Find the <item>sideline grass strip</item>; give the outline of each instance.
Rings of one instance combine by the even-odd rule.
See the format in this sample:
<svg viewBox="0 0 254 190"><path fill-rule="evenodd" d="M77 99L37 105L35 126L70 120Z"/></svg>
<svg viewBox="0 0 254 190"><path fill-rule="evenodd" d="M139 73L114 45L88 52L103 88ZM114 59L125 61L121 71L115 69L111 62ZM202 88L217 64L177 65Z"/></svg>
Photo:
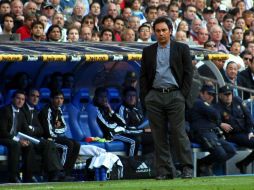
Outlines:
<svg viewBox="0 0 254 190"><path fill-rule="evenodd" d="M231 176L229 177L218 177L200 178L196 178L188 180L179 179L171 180L157 181L152 179L146 180L121 180L101 182L80 182L58 183L52 183L32 184L28 184L14 185L4 184L0 186L0 189L17 190L79 190L254 190L254 176Z"/></svg>

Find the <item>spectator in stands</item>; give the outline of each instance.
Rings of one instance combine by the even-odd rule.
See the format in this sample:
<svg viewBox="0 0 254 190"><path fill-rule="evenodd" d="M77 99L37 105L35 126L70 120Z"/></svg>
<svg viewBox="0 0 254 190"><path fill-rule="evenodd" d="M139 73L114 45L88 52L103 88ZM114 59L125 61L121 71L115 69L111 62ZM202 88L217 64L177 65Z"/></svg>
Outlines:
<svg viewBox="0 0 254 190"><path fill-rule="evenodd" d="M100 32L98 31L94 31L92 34L92 36L91 41L98 42L100 41Z"/></svg>
<svg viewBox="0 0 254 190"><path fill-rule="evenodd" d="M239 73L238 78L238 85L249 89L254 89L254 81L253 77L254 71L254 65L253 56L251 54L247 54L247 52L243 55L243 59L249 64L247 68ZM249 92L244 92L244 94L243 99L247 99L254 95L254 94L248 93ZM249 61L246 61L247 60Z"/></svg>
<svg viewBox="0 0 254 190"><path fill-rule="evenodd" d="M244 62L245 66L245 68L250 67L252 63L253 57L253 56L250 51L246 50L244 51L239 55L242 57L242 58Z"/></svg>
<svg viewBox="0 0 254 190"><path fill-rule="evenodd" d="M243 37L243 41L242 44L246 49L247 47L249 42L250 42L254 41L254 31L250 30L245 30Z"/></svg>
<svg viewBox="0 0 254 190"><path fill-rule="evenodd" d="M120 14L120 11L118 7L117 7L115 3L109 3L107 9L107 15L109 15L113 17L114 20L117 16L121 15Z"/></svg>
<svg viewBox="0 0 254 190"><path fill-rule="evenodd" d="M45 39L44 28L44 24L39 21L36 21L35 23L34 21L31 27L31 37L29 38L24 39L24 41L44 41Z"/></svg>
<svg viewBox="0 0 254 190"><path fill-rule="evenodd" d="M61 30L61 37L60 41L62 42L66 42L67 34L67 29L65 27L64 15L61 13L55 13L52 18L52 25L56 25L60 26Z"/></svg>
<svg viewBox="0 0 254 190"><path fill-rule="evenodd" d="M65 136L65 133L67 129L67 125L62 113L61 106L63 105L64 101L64 96L62 91L60 90L55 89L55 90L51 92L50 96L51 100L51 103L43 108L39 114L40 123L44 128L44 138L48 139L52 139L54 142L63 146L67 147L67 153L63 151L63 154L66 154L66 160L64 160L64 167L65 175L67 176L71 176L73 168L79 154L80 146L80 144L74 140L69 138Z"/></svg>
<svg viewBox="0 0 254 190"><path fill-rule="evenodd" d="M64 12L63 8L60 4L60 0L49 0L49 1L54 7L57 12L65 13Z"/></svg>
<svg viewBox="0 0 254 190"><path fill-rule="evenodd" d="M62 28L58 25L51 25L48 30L46 34L47 41L52 42L61 42L62 32Z"/></svg>
<svg viewBox="0 0 254 190"><path fill-rule="evenodd" d="M238 65L235 61L231 61L226 64L225 75L224 79L225 81L226 82L231 84L237 86L238 82ZM237 88L234 88L233 91L233 95L236 96L240 96L240 93L239 93Z"/></svg>
<svg viewBox="0 0 254 190"><path fill-rule="evenodd" d="M188 40L186 32L180 30L176 32L175 36L175 40L179 42L186 43L188 43L189 40Z"/></svg>
<svg viewBox="0 0 254 190"><path fill-rule="evenodd" d="M147 22L152 23L153 23L158 16L157 14L158 10L157 12L157 7L153 6L150 6L145 9L145 13L147 21Z"/></svg>
<svg viewBox="0 0 254 190"><path fill-rule="evenodd" d="M203 9L201 20L202 20L202 26L206 26L207 23L210 18L214 18L214 11L211 7L207 7ZM202 18L203 16L203 20Z"/></svg>
<svg viewBox="0 0 254 190"><path fill-rule="evenodd" d="M141 0L135 0L133 1L132 2L131 7L131 11L133 16L136 16L140 18L140 24L144 24L142 23L146 22L146 18L142 10L141 9L141 4L142 4Z"/></svg>
<svg viewBox="0 0 254 190"><path fill-rule="evenodd" d="M223 32L223 36L221 42L226 46L227 46L232 42L231 37L232 31L234 24L234 17L232 15L228 14L227 14L223 17L222 28Z"/></svg>
<svg viewBox="0 0 254 190"><path fill-rule="evenodd" d="M250 28L251 24L251 23L254 19L254 12L250 10L247 10L243 12L242 15L242 16L244 19L247 27Z"/></svg>
<svg viewBox="0 0 254 190"><path fill-rule="evenodd" d="M114 25L114 35L115 41L122 41L121 36L122 33L125 28L125 22L123 18L119 16L115 18Z"/></svg>
<svg viewBox="0 0 254 190"><path fill-rule="evenodd" d="M216 106L220 113L222 122L226 123L227 125L221 127L227 140L231 142L235 143L240 146L247 147L252 149L254 148L253 121L251 114L249 110L239 97L233 97L233 89L229 86L225 85L219 89L219 101ZM248 156L236 164L236 167L239 168L240 172L244 174L247 173L247 167L254 159L254 152L252 151Z"/></svg>
<svg viewBox="0 0 254 190"><path fill-rule="evenodd" d="M70 17L66 19L66 23L65 24L66 28L69 28L72 23L76 22L76 21L81 23L83 17L85 12L85 6L82 2L78 1L77 0L73 8L73 11Z"/></svg>
<svg viewBox="0 0 254 190"><path fill-rule="evenodd" d="M81 22L81 27L86 26L90 28L92 32L95 31L99 31L99 27L97 22L96 24L95 21L94 17L90 15L85 15L87 16L84 16Z"/></svg>
<svg viewBox="0 0 254 190"><path fill-rule="evenodd" d="M45 15L41 15L38 17L38 21L42 22L44 25L44 33L46 34L48 29L50 26L48 19Z"/></svg>
<svg viewBox="0 0 254 190"><path fill-rule="evenodd" d="M83 26L81 27L80 36L80 40L83 41L91 41L92 37L92 33L91 28L87 27L88 26Z"/></svg>
<svg viewBox="0 0 254 190"><path fill-rule="evenodd" d="M251 42L248 42L246 49L247 50L251 52L253 56L254 54L254 41L249 41Z"/></svg>
<svg viewBox="0 0 254 190"><path fill-rule="evenodd" d="M190 29L190 33L189 31L191 37L193 41L197 41L198 39L198 32L201 26L202 22L200 19L193 19L191 23Z"/></svg>
<svg viewBox="0 0 254 190"><path fill-rule="evenodd" d="M11 11L10 6L10 1L6 0L2 0L1 2L0 0L0 24L3 24L3 16L6 14L10 14Z"/></svg>
<svg viewBox="0 0 254 190"><path fill-rule="evenodd" d="M220 122L220 115L217 111L212 104L215 94L216 94L215 89L212 85L203 85L200 92L199 97L195 102L193 106L189 112L189 120L191 128L192 140L201 144L202 148L209 151L210 153L209 155L199 160L198 161L198 165L200 176L212 176L213 174L212 168L215 163L225 164L225 162L236 154L235 148L228 142L224 138L223 134L219 133L221 132L220 128L227 124Z"/></svg>
<svg viewBox="0 0 254 190"><path fill-rule="evenodd" d="M28 92L26 103L24 105L21 110L24 116L25 122L26 120L26 125L24 131L24 133L30 136L40 140L40 144L33 144L35 149L35 152L42 157L42 168L41 168L44 175L48 181L59 181L66 180L68 179L64 179L64 175L59 173L63 170L63 167L60 161L60 157L57 149L56 146L52 140L48 140L43 138L44 134L43 128L40 123L39 121L38 114L39 113L36 109L37 104L38 106L40 94L38 90L34 89L30 89Z"/></svg>
<svg viewBox="0 0 254 190"><path fill-rule="evenodd" d="M246 10L246 6L245 1L241 0L236 3L236 7L239 8L239 16L241 17L244 11Z"/></svg>
<svg viewBox="0 0 254 190"><path fill-rule="evenodd" d="M42 6L42 11L41 9L42 14L46 16L47 17L50 24L52 24L53 15L57 12L56 11L54 7L51 3L46 2L46 4L45 2Z"/></svg>
<svg viewBox="0 0 254 190"><path fill-rule="evenodd" d="M137 42L152 42L151 35L152 37L152 30L150 25L144 23L144 24L141 25L138 30L138 34L139 38L138 38Z"/></svg>
<svg viewBox="0 0 254 190"><path fill-rule="evenodd" d="M125 28L122 34L122 41L128 42L132 42L136 41L136 35L134 30L130 28Z"/></svg>
<svg viewBox="0 0 254 190"><path fill-rule="evenodd" d="M36 11L38 14L41 13L41 10L43 6L45 1L43 0L32 0L35 4L36 2L37 9L36 7L37 11ZM50 2L51 2L51 0L47 1ZM53 4L52 3L52 5L53 5Z"/></svg>
<svg viewBox="0 0 254 190"><path fill-rule="evenodd" d="M31 14L36 14L37 10L37 6L35 2L31 1L29 1L25 3L24 6L23 13L24 15Z"/></svg>
<svg viewBox="0 0 254 190"><path fill-rule="evenodd" d="M33 23L33 22L37 21L37 18L35 14L27 14L29 15L25 15L24 25L17 29L16 32L16 33L20 34L21 38L22 41L27 38L31 38L31 27Z"/></svg>
<svg viewBox="0 0 254 190"><path fill-rule="evenodd" d="M209 38L209 33L206 27L200 27L197 33L197 41L196 41L198 45L204 45L207 41Z"/></svg>
<svg viewBox="0 0 254 190"><path fill-rule="evenodd" d="M112 30L108 28L106 28L102 30L100 36L100 40L104 42L110 42L114 41L114 34Z"/></svg>
<svg viewBox="0 0 254 190"><path fill-rule="evenodd" d="M101 7L99 3L94 1L90 4L90 10L89 15L90 15L94 18L95 24L95 26L98 26L99 24L99 22L101 14Z"/></svg>
<svg viewBox="0 0 254 190"><path fill-rule="evenodd" d="M210 33L211 28L216 25L218 25L218 22L216 18L212 17L210 18L209 18L206 25L207 29L209 32Z"/></svg>
<svg viewBox="0 0 254 190"><path fill-rule="evenodd" d="M191 4L189 5L187 5L184 10L183 15L183 19L187 22L190 27L191 25L192 20L196 18L196 14L197 10L195 6Z"/></svg>
<svg viewBox="0 0 254 190"><path fill-rule="evenodd" d="M149 126L149 124L144 121L144 118L142 113L140 109L137 105L138 103L138 97L136 88L130 86L123 89L122 96L123 101L118 110L118 114L125 120L126 126L126 131L124 132L124 136L128 137L135 140L136 145L135 148L135 155L137 155L138 151L139 145L142 145L142 154L145 154L153 152L154 148L153 147L153 142L152 137L150 132L145 132L145 128Z"/></svg>
<svg viewBox="0 0 254 190"><path fill-rule="evenodd" d="M131 157L134 156L135 146L135 142L133 139L126 137L122 135L125 131L126 129L126 124L123 118L119 116L116 112L113 111L108 101L108 91L106 88L102 87L98 87L95 91L93 101L94 106L98 108L97 112L97 116L96 120L102 131L105 139L110 140L118 140L122 141L126 143L130 146L128 155Z"/></svg>
<svg viewBox="0 0 254 190"><path fill-rule="evenodd" d="M14 31L15 33L16 29L22 26L24 21L23 10L23 4L21 0L13 0L15 1L11 1L11 13L14 17Z"/></svg>
<svg viewBox="0 0 254 190"><path fill-rule="evenodd" d="M140 18L136 16L132 16L130 17L129 18L127 24L129 28L133 29L135 32L138 32L138 28L140 27Z"/></svg>
<svg viewBox="0 0 254 190"><path fill-rule="evenodd" d="M78 42L79 40L79 29L75 27L70 27L67 31L67 41L70 42Z"/></svg>
<svg viewBox="0 0 254 190"><path fill-rule="evenodd" d="M11 34L13 33L14 23L14 17L10 14L8 13L3 16L3 21L2 30L1 34Z"/></svg>
<svg viewBox="0 0 254 190"><path fill-rule="evenodd" d="M189 38L189 32L190 32L188 23L184 20L182 20L178 25L177 31L182 31L186 33L187 38Z"/></svg>
<svg viewBox="0 0 254 190"><path fill-rule="evenodd" d="M157 9L158 17L164 16L168 16L167 13L167 6L162 4L158 6Z"/></svg>
<svg viewBox="0 0 254 190"><path fill-rule="evenodd" d="M235 27L240 27L243 31L243 33L246 29L247 30L246 24L245 23L245 19L244 21L243 17L238 17L240 18L237 18L235 23Z"/></svg>
<svg viewBox="0 0 254 190"><path fill-rule="evenodd" d="M219 5L218 9L216 11L216 17L219 25L222 25L223 20L224 16L228 13L228 9L224 4L220 4L222 5Z"/></svg>
<svg viewBox="0 0 254 190"><path fill-rule="evenodd" d="M23 182L32 182L32 172L34 165L33 145L27 140L23 139L19 139L16 137L19 131L20 133L26 124L22 113L20 109L22 108L25 102L25 91L16 90L12 97L12 103L1 108L0 113L0 144L6 146L8 151L7 159L8 163L8 181L12 183L19 183L21 182L19 174L20 171L19 166L20 156L22 156L23 168L22 166L23 172Z"/></svg>
<svg viewBox="0 0 254 190"><path fill-rule="evenodd" d="M228 50L227 49L221 42L223 34L222 28L220 26L216 25L214 25L210 30L210 39L215 42L218 49L219 50L225 52L223 53L228 53Z"/></svg>
<svg viewBox="0 0 254 190"><path fill-rule="evenodd" d="M103 17L102 20L101 27L99 28L106 29L106 28L109 29L113 30L114 26L114 19L111 15L107 15Z"/></svg>
<svg viewBox="0 0 254 190"><path fill-rule="evenodd" d="M123 18L124 19L126 20L124 21L128 21L129 19L132 15L132 11L130 7L126 7L122 10L121 15Z"/></svg>
<svg viewBox="0 0 254 190"><path fill-rule="evenodd" d="M180 24L181 18L179 16L179 8L177 3L176 2L172 2L168 7L168 15L170 20L171 20L173 28L172 35L174 38L178 27L179 22Z"/></svg>
<svg viewBox="0 0 254 190"><path fill-rule="evenodd" d="M244 50L244 46L242 45L243 39L243 29L239 27L234 27L232 31L232 33L231 38L232 42L236 41L240 42L241 47L240 51L242 52Z"/></svg>

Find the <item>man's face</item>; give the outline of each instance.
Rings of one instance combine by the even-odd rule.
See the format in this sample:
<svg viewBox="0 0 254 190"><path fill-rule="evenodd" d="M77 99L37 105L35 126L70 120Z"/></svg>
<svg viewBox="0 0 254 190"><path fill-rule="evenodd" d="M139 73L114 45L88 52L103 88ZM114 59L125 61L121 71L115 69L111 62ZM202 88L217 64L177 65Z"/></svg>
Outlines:
<svg viewBox="0 0 254 190"><path fill-rule="evenodd" d="M170 36L172 31L169 29L166 23L162 22L163 23L159 23L155 25L155 34L157 38L157 41L162 45L166 45L170 40Z"/></svg>
<svg viewBox="0 0 254 190"><path fill-rule="evenodd" d="M169 17L174 21L179 17L179 8L176 6L171 6L168 12Z"/></svg>
<svg viewBox="0 0 254 190"><path fill-rule="evenodd" d="M115 31L120 32L122 32L124 28L124 21L123 21L119 19L115 21L114 26Z"/></svg>
<svg viewBox="0 0 254 190"><path fill-rule="evenodd" d="M132 29L128 29L125 34L124 39L125 41L130 42L134 42L135 40L135 33Z"/></svg>
<svg viewBox="0 0 254 190"><path fill-rule="evenodd" d="M101 12L100 4L98 3L94 3L91 7L91 11L92 15L97 16L99 16Z"/></svg>
<svg viewBox="0 0 254 190"><path fill-rule="evenodd" d="M39 37L43 36L44 32L43 26L40 24L38 24L33 27L31 32L33 36L38 37Z"/></svg>
<svg viewBox="0 0 254 190"><path fill-rule="evenodd" d="M132 14L132 10L131 9L127 7L127 8L124 9L122 13L122 16L124 19L128 19Z"/></svg>
<svg viewBox="0 0 254 190"><path fill-rule="evenodd" d="M9 13L10 13L11 9L10 10L10 5L11 4L5 3L1 5L0 8L0 14L3 15Z"/></svg>
<svg viewBox="0 0 254 190"><path fill-rule="evenodd" d="M35 106L39 103L40 93L36 90L35 90L31 92L28 98L29 105L30 104L32 105Z"/></svg>
<svg viewBox="0 0 254 190"><path fill-rule="evenodd" d="M232 37L231 38L235 41L242 41L243 39L243 30L241 29L236 29L232 35Z"/></svg>
<svg viewBox="0 0 254 190"><path fill-rule="evenodd" d="M158 9L150 9L148 13L147 14L147 20L148 22L152 22L158 17L157 10Z"/></svg>
<svg viewBox="0 0 254 190"><path fill-rule="evenodd" d="M11 11L13 14L13 15L17 17L18 16L23 15L23 6L22 2L16 1L14 1L11 5Z"/></svg>
<svg viewBox="0 0 254 190"><path fill-rule="evenodd" d="M112 41L113 37L111 32L107 31L105 31L102 36L101 42L102 41L108 41L108 42Z"/></svg>
<svg viewBox="0 0 254 190"><path fill-rule="evenodd" d="M18 107L18 109L23 107L25 100L25 95L23 94L16 94L16 95L13 100L13 104L17 109Z"/></svg>
<svg viewBox="0 0 254 190"><path fill-rule="evenodd" d="M11 31L14 26L14 22L12 17L5 17L4 22L4 29L7 31Z"/></svg>
<svg viewBox="0 0 254 190"><path fill-rule="evenodd" d="M63 95L60 94L56 96L52 99L52 105L56 108L58 108L62 106L63 105L64 99Z"/></svg>
<svg viewBox="0 0 254 190"><path fill-rule="evenodd" d="M81 32L81 36L82 40L86 41L90 41L92 37L92 33L90 28L88 27L82 27Z"/></svg>
<svg viewBox="0 0 254 190"><path fill-rule="evenodd" d="M196 8L191 6L190 7L189 6L184 14L184 17L190 20L193 20L196 16Z"/></svg>
<svg viewBox="0 0 254 190"><path fill-rule="evenodd" d="M100 106L104 106L108 104L108 97L106 92L103 92L99 94L97 98L97 101Z"/></svg>
<svg viewBox="0 0 254 190"><path fill-rule="evenodd" d="M137 17L133 17L129 22L128 24L130 28L137 32L140 25L140 19Z"/></svg>
<svg viewBox="0 0 254 190"><path fill-rule="evenodd" d="M225 19L227 20L223 21L223 26L226 31L231 31L233 27L234 23L233 19Z"/></svg>
<svg viewBox="0 0 254 190"><path fill-rule="evenodd" d="M142 27L139 32L139 38L143 40L143 41L147 41L151 36L151 31L149 27Z"/></svg>
<svg viewBox="0 0 254 190"><path fill-rule="evenodd" d="M223 94L225 93L220 93L219 96L220 100L225 104L228 106L230 106L232 102L232 92L228 92L228 93Z"/></svg>
<svg viewBox="0 0 254 190"><path fill-rule="evenodd" d="M210 93L209 93L206 91L202 92L201 91L201 95L200 93L202 99L206 102L210 104L211 104L214 98L214 95Z"/></svg>
<svg viewBox="0 0 254 190"><path fill-rule="evenodd" d="M235 80L237 76L238 68L237 64L236 63L232 63L228 65L226 69L226 73L228 77L232 80Z"/></svg>
<svg viewBox="0 0 254 190"><path fill-rule="evenodd" d="M127 92L127 93L125 97L125 103L130 106L135 106L137 101L137 96L136 92L132 91L131 91Z"/></svg>
<svg viewBox="0 0 254 190"><path fill-rule="evenodd" d="M64 18L62 14L58 14L56 15L55 15L53 19L52 24L56 25L60 25L58 26L62 27L64 26Z"/></svg>

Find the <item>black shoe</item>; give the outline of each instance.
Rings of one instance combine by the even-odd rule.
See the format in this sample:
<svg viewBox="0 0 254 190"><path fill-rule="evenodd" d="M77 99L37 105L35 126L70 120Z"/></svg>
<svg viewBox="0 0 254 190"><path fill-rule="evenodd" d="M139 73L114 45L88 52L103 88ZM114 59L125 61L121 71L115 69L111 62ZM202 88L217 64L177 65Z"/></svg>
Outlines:
<svg viewBox="0 0 254 190"><path fill-rule="evenodd" d="M247 174L247 166L240 162L238 162L235 164L238 169L239 169L241 174Z"/></svg>
<svg viewBox="0 0 254 190"><path fill-rule="evenodd" d="M165 180L171 179L175 178L171 175L159 175L154 178L157 180Z"/></svg>
<svg viewBox="0 0 254 190"><path fill-rule="evenodd" d="M203 164L198 166L198 170L199 176L213 176L214 174L213 175L212 165L207 165Z"/></svg>
<svg viewBox="0 0 254 190"><path fill-rule="evenodd" d="M61 181L66 182L71 182L76 180L76 178L72 176L67 176L69 175L65 176L61 179Z"/></svg>
<svg viewBox="0 0 254 190"><path fill-rule="evenodd" d="M193 177L193 170L189 167L185 166L184 168L183 166L182 175L182 179L189 179Z"/></svg>
<svg viewBox="0 0 254 190"><path fill-rule="evenodd" d="M8 182L9 180L9 183L21 183L21 180L17 177L15 177L11 178L13 177L9 178Z"/></svg>

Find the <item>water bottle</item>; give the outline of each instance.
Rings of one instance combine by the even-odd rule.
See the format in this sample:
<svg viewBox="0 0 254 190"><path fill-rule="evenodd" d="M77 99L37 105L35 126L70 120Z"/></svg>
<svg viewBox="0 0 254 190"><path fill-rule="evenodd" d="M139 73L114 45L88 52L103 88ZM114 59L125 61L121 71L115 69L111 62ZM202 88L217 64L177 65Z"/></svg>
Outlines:
<svg viewBox="0 0 254 190"><path fill-rule="evenodd" d="M107 169L106 168L102 166L100 169L100 181L106 181L107 179Z"/></svg>

